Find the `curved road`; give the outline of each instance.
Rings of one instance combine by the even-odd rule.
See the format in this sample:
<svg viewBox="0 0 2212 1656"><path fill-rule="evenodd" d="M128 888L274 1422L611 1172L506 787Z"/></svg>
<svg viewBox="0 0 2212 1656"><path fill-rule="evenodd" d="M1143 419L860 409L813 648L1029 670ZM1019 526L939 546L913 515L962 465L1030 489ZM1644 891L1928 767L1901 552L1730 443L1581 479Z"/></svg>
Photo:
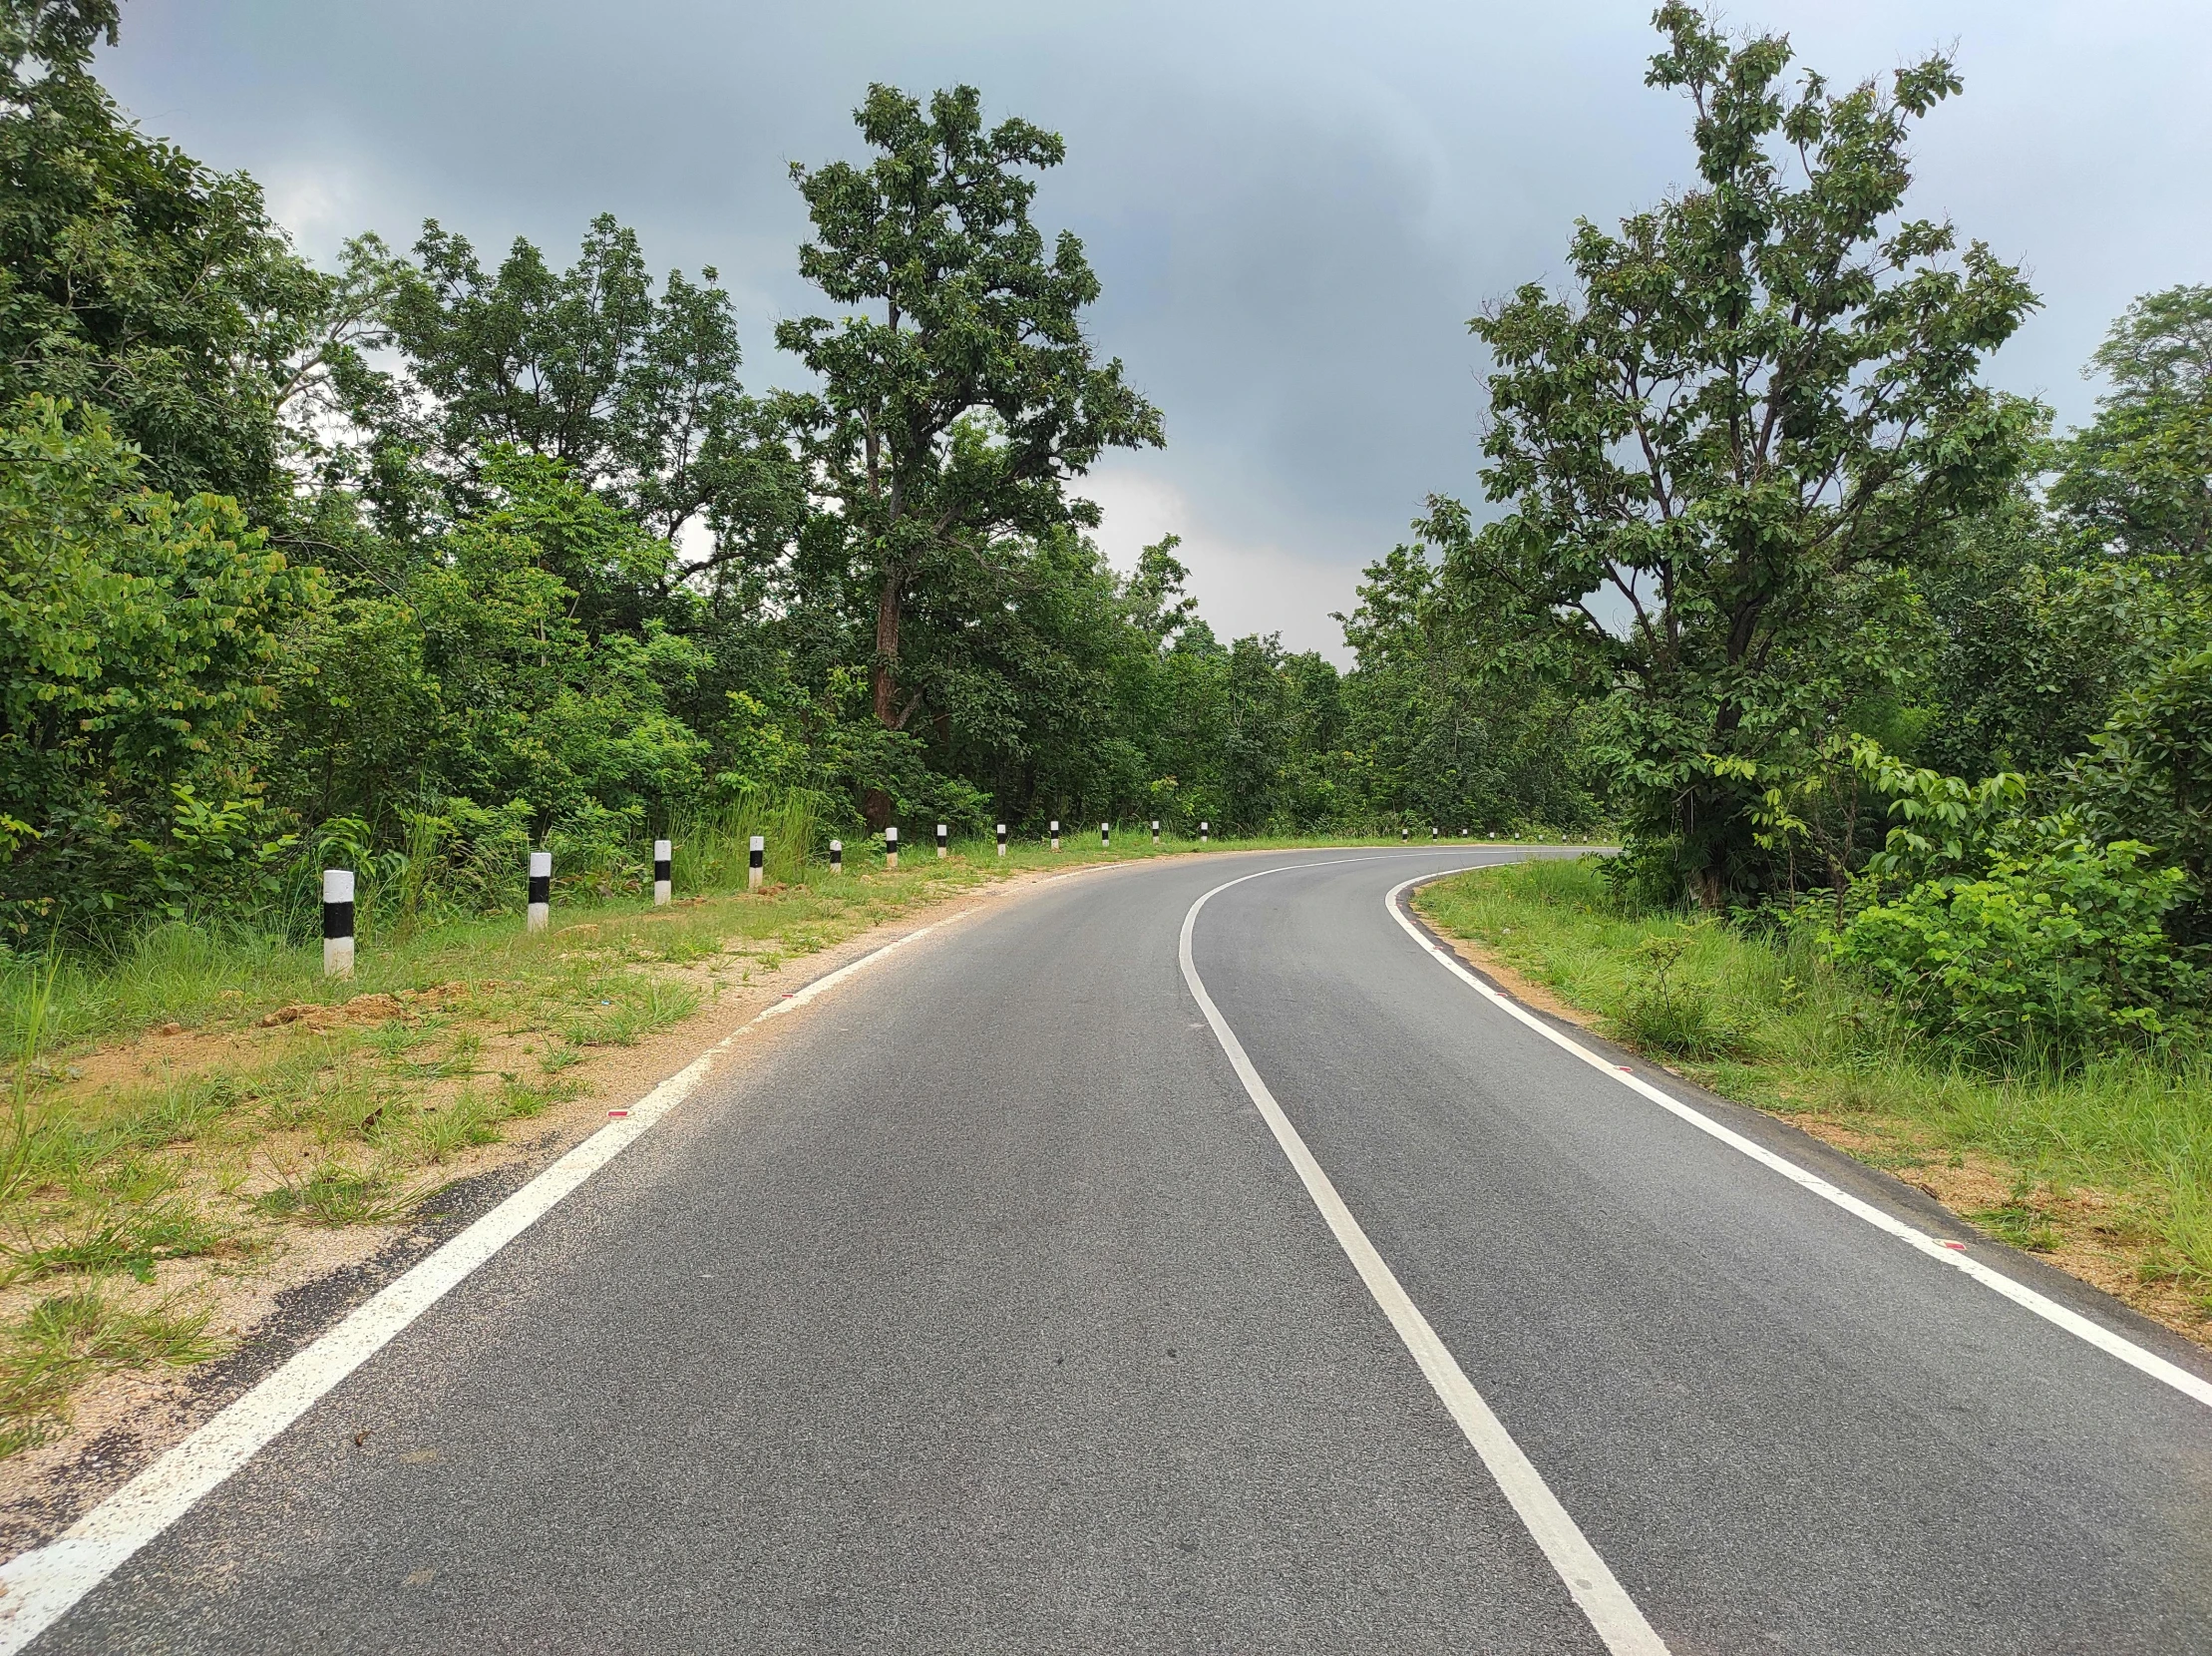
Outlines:
<svg viewBox="0 0 2212 1656"><path fill-rule="evenodd" d="M2103 1653L2212 1651L2212 1410L1715 1139L1527 1029L1439 964L1384 906L1399 882L1512 854L1449 850L1192 858L1080 875L927 937L790 1019L743 1069L717 1077L439 1302L35 1641L36 1652L1506 1652ZM1348 1223L1486 1405L1504 1448L1478 1452L1342 1244ZM1965 1236L1912 1195L1773 1122L1700 1099L1660 1073L1671 1094L1926 1232ZM2201 1377L2201 1358L2095 1295L1978 1240L1970 1252ZM1287 1124L1273 1132L1185 980L1177 947L1194 901L1212 895L1189 930L1192 968ZM1333 1230L1277 1135L1288 1129L1342 1200ZM1573 1541L1610 1574L1621 1616L1566 1579ZM1548 1499L1566 1527L1541 1546L1529 1518ZM1520 1500L1500 1484L1500 1457L1524 1456Z"/></svg>

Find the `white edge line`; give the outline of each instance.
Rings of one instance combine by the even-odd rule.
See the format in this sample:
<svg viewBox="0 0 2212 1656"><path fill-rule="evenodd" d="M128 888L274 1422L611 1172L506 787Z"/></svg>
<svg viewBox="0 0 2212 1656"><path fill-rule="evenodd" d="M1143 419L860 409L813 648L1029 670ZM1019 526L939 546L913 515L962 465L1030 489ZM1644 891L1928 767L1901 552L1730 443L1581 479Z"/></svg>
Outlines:
<svg viewBox="0 0 2212 1656"><path fill-rule="evenodd" d="M176 1446L54 1540L0 1565L0 1656L11 1656L35 1639L99 1584L247 1462L254 1454L443 1297L658 1122L708 1075L717 1057L750 1024L729 1035L572 1148L482 1217L394 1280ZM752 1025L801 1007L946 923L937 921L917 929L823 976L757 1014Z"/></svg>
<svg viewBox="0 0 2212 1656"><path fill-rule="evenodd" d="M1491 1409L1377 1251L1272 1093L1203 984L1195 965L1193 940L1198 914L1213 897L1235 885L1272 874L1359 858L1270 868L1226 882L1201 896L1186 913L1180 936L1179 959L1183 977L1245 1088L1359 1277L1587 1619L1614 1656L1665 1656L1668 1649Z"/></svg>
<svg viewBox="0 0 2212 1656"><path fill-rule="evenodd" d="M1393 919L1429 956L1500 1009L1563 1049L1709 1136L2070 1334L2199 1403L2212 1408L2212 1383L2131 1341L1853 1194L1680 1101L1562 1033L1472 973L1405 914L1398 900L1409 888L1444 875L1422 875L1393 887L1383 900Z"/></svg>

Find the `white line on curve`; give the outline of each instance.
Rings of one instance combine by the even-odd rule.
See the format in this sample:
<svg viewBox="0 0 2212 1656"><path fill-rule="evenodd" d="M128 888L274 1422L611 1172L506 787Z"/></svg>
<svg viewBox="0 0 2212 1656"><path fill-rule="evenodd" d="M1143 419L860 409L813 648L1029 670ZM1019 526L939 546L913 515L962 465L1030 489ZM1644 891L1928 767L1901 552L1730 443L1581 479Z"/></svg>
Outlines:
<svg viewBox="0 0 2212 1656"><path fill-rule="evenodd" d="M610 1163L695 1089L742 1029L722 1040L570 1150L494 1208L367 1300L53 1540L0 1565L0 1656L12 1656L249 1460L256 1452L444 1296L603 1166ZM768 1007L750 1022L757 1024L806 1004L944 924L934 921L853 961Z"/></svg>
<svg viewBox="0 0 2212 1656"><path fill-rule="evenodd" d="M1851 1193L1709 1117L1565 1035L1475 975L1429 937L1405 914L1398 900L1410 887L1441 876L1424 875L1399 883L1383 899L1392 918L1433 959L1504 1012L1571 1054L1702 1132L1938 1262L1961 1273L2055 1326L2201 1404L2212 1406L2212 1384L2133 1342Z"/></svg>
<svg viewBox="0 0 2212 1656"><path fill-rule="evenodd" d="M1334 859L1268 869L1227 882L1203 894L1187 911L1180 934L1179 959L1184 979L1247 1091L1358 1275L1527 1529L1613 1656L1667 1656L1665 1645L1482 1397L1373 1245L1281 1107L1206 989L1194 963L1193 938L1198 915L1210 899L1233 886L1274 873L1365 859Z"/></svg>

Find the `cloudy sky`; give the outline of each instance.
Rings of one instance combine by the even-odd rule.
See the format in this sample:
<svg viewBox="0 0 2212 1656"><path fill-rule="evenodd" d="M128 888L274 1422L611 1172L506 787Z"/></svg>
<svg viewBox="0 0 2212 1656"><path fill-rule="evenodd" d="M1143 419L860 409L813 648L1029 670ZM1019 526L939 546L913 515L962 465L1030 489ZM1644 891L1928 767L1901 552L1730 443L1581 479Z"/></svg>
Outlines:
<svg viewBox="0 0 2212 1656"><path fill-rule="evenodd" d="M980 86L992 115L1019 113L1065 134L1070 162L1046 180L1036 215L1082 235L1106 286L1093 331L1167 414L1168 450L1110 461L1091 480L1117 558L1170 529L1182 535L1204 610L1222 631L1280 630L1289 645L1341 651L1330 610L1348 609L1360 566L1392 546L1431 490L1476 496L1481 354L1463 325L1487 298L1555 273L1574 217L1614 218L1681 184L1691 172L1683 107L1643 85L1653 0L1379 0L1324 6L1287 0L1104 4L683 0L131 0L102 74L141 123L212 165L251 171L307 253L326 258L345 235L369 228L404 246L431 215L495 253L520 234L566 258L596 210L636 226L656 267L716 265L737 300L753 384L795 381L769 342L774 319L822 308L793 270L806 222L786 166L859 153L849 114L870 83ZM1803 62L1843 83L1952 47L1968 87L1922 128L1917 207L2029 266L2046 307L1993 364L1993 378L2081 419L2096 393L2078 371L2110 318L2137 292L2212 277L2212 5L2185 0L1738 0L1731 24L1788 32Z"/></svg>

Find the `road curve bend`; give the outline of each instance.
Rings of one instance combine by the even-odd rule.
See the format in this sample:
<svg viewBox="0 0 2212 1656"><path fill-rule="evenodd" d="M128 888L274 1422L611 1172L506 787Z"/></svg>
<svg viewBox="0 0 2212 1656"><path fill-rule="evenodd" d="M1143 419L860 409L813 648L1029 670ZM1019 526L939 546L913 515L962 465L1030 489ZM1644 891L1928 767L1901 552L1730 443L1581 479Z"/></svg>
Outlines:
<svg viewBox="0 0 2212 1656"><path fill-rule="evenodd" d="M709 1078L392 1335L210 1492L116 1565L29 1644L34 1652L1449 1652L2160 1653L2212 1651L2212 1409L1585 1062L1446 968L1385 902L1405 882L1520 853L1450 848L1184 858L1085 873L940 930L786 1019L747 1065ZM1882 1216L1965 1241L1912 1194L1779 1125L1644 1072L1645 1081ZM2088 1291L1976 1239L1974 1258L2201 1384L2201 1356Z"/></svg>

